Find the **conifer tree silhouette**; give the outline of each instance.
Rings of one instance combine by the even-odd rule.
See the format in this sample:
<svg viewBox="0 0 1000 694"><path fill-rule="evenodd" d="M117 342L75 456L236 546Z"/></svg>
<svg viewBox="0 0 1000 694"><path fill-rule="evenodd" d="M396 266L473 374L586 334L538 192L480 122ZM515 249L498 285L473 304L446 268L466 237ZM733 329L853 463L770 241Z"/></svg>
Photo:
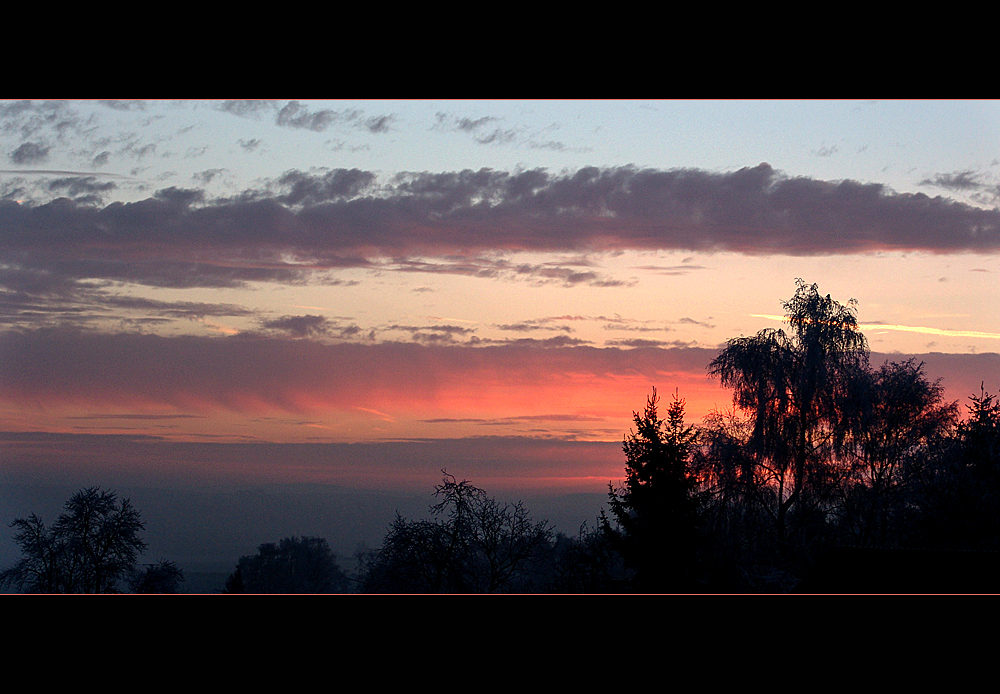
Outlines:
<svg viewBox="0 0 1000 694"><path fill-rule="evenodd" d="M684 426L684 402L675 392L665 421L660 419L657 410L659 399L654 388L643 413L634 412L635 430L624 438L623 449L626 456L626 479L619 490L609 484L609 504L615 526L602 514L602 525L628 566L635 570L634 587L643 592L688 591L694 588L694 562L697 539L698 505L694 480L689 471L690 453L697 437L693 426Z"/></svg>

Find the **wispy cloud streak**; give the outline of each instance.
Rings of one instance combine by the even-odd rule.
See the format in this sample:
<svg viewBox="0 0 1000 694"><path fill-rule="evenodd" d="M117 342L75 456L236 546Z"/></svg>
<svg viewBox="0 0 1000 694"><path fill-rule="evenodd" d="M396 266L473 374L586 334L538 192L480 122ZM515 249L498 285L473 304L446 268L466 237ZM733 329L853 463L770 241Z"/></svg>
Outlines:
<svg viewBox="0 0 1000 694"><path fill-rule="evenodd" d="M858 326L863 330L882 330L906 332L927 334L948 337L959 337L993 339L1000 339L1000 333L976 331L945 329L922 326L913 326L879 323L859 323ZM787 317L767 314L747 314L754 317L777 321L787 322Z"/></svg>

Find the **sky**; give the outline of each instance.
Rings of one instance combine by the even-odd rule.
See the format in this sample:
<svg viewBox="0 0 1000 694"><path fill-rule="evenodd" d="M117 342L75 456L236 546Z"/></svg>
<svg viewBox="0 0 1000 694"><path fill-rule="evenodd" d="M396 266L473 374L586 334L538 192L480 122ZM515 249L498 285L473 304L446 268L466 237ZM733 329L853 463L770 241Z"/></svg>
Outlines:
<svg viewBox="0 0 1000 694"><path fill-rule="evenodd" d="M844 304L853 298L875 362L915 358L953 401L1000 388L1000 206L1000 101L321 101L284 99L237 101L0 101L0 495L13 515L27 513L45 490L111 484L149 502L169 517L169 493L186 495L176 508L209 508L191 495L294 488L428 495L443 468L498 494L596 499L624 474L621 440L651 391L685 398L689 423L731 405L731 395L706 375L706 367L726 340L781 326L782 307L801 278ZM266 529L305 533L293 516ZM243 543L254 543L254 524L231 504L246 526Z"/></svg>

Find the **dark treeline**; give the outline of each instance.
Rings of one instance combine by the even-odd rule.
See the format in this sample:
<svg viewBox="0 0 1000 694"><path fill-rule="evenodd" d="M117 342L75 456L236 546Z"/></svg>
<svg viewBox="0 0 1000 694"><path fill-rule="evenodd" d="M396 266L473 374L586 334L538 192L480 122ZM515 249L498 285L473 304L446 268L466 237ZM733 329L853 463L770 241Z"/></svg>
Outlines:
<svg viewBox="0 0 1000 694"><path fill-rule="evenodd" d="M855 301L844 305L798 279L796 294L784 304L789 326L731 340L707 369L734 393L731 410L710 414L699 427L684 424L684 400L675 392L663 418L655 388L624 439L625 475L621 486L609 485L608 507L571 537L557 532L544 520L533 520L521 503L504 503L445 471L425 521L396 517L378 548L357 553L357 570L345 574L323 538L293 537L260 546L256 555L240 558L223 591L231 593L646 592L972 592L993 591L1000 547L1000 399L983 389L969 398L964 418L958 403L945 402L941 383L928 381L921 364L911 360L871 365L866 341L858 327ZM0 575L0 582L26 592L175 592L184 577L171 561L139 567L141 520L128 501L93 488L76 494L51 529L34 516L12 522L24 558Z"/></svg>
<svg viewBox="0 0 1000 694"><path fill-rule="evenodd" d="M891 563L891 550L997 550L1000 537L1000 402L984 391L971 397L966 420L960 419L958 404L943 401L943 386L926 378L922 364L911 361L870 366L866 341L857 326L855 302L843 306L799 279L796 293L784 306L791 331L765 330L752 337L732 339L708 369L734 392L734 410L709 417L698 432L687 475L696 482L690 497L698 507L697 524L688 529L698 540L696 576L704 588L770 590L791 589L835 547L854 547ZM947 555L928 555L926 563L948 561ZM961 583L937 588L941 590L959 590ZM920 566L910 557L896 563ZM996 559L983 558L983 567Z"/></svg>
<svg viewBox="0 0 1000 694"><path fill-rule="evenodd" d="M634 413L634 429L624 438L625 478L620 487L609 486L608 511L574 537L552 533L544 522L533 523L522 506L501 506L484 492L448 476L439 488L434 520L417 522L397 518L380 548L363 556L358 589L377 592L504 591L598 592L777 592L808 588L825 591L989 591L1000 545L1000 400L984 390L970 397L965 419L957 403L944 402L941 383L928 381L921 364L911 360L870 365L868 345L858 326L855 301L842 305L799 279L794 296L784 304L790 329L770 329L729 341L707 370L733 391L733 408L708 416L700 427L684 425L684 401L675 394L663 420L655 388L643 411Z"/></svg>

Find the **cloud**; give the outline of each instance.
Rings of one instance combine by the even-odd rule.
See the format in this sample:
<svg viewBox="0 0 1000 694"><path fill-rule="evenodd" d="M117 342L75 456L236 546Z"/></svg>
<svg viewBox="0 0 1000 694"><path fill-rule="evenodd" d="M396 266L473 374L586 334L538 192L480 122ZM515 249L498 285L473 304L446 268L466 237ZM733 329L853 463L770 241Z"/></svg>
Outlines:
<svg viewBox="0 0 1000 694"><path fill-rule="evenodd" d="M262 321L261 324L264 329L283 332L293 337L301 337L316 336L328 334L334 324L328 319L319 315L304 315L300 316L286 316L275 319Z"/></svg>
<svg viewBox="0 0 1000 694"><path fill-rule="evenodd" d="M962 193L967 193L972 200L984 205L996 205L1000 198L1000 185L988 182L984 173L970 169L951 173L937 174L932 178L921 180L920 185L937 187Z"/></svg>
<svg viewBox="0 0 1000 694"><path fill-rule="evenodd" d="M683 317L676 321L680 324L688 324L695 325L706 328L711 329L715 327L715 325L706 322L700 321L687 317Z"/></svg>
<svg viewBox="0 0 1000 694"><path fill-rule="evenodd" d="M573 402L594 417L622 407L619 398L677 378L666 374L694 373L703 382L705 367L717 352L703 349L659 350L622 350L572 346L573 341L562 337L547 341L520 340L493 346L426 346L414 343L324 344L314 341L245 335L230 337L167 337L129 333L110 334L63 329L45 329L0 333L0 402L33 407L76 404L97 413L111 405L113 412L154 410L168 407L193 414L215 411L265 412L303 412L364 407L394 414L404 409L422 413L423 418L455 407L474 416L546 414L555 402Z"/></svg>
<svg viewBox="0 0 1000 694"><path fill-rule="evenodd" d="M255 316L255 311L235 304L182 301L162 301L140 297L111 295L100 298L101 305L116 310L139 310L153 312L161 316L190 319L203 318L207 316Z"/></svg>
<svg viewBox="0 0 1000 694"><path fill-rule="evenodd" d="M508 144L513 141L518 137L518 131L515 129L507 129L495 128L492 132L482 135L477 135L474 139L480 144L487 145L485 144L503 145Z"/></svg>
<svg viewBox="0 0 1000 694"><path fill-rule="evenodd" d="M928 178L920 181L919 185L939 187L952 190L961 191L977 190L982 188L986 185L981 180L983 175L970 169L951 173L937 174L932 178Z"/></svg>
<svg viewBox="0 0 1000 694"><path fill-rule="evenodd" d="M472 119L465 117L456 120L455 125L458 130L469 132L473 132L486 125L499 120L499 119L495 117L486 116L476 119ZM439 120L442 114L438 114Z"/></svg>
<svg viewBox="0 0 1000 694"><path fill-rule="evenodd" d="M409 332L413 341L424 344L454 344L456 336L474 335L476 329L460 326L443 324L424 326L420 326L393 324L379 328L383 331L398 331Z"/></svg>
<svg viewBox="0 0 1000 694"><path fill-rule="evenodd" d="M635 338L637 339L622 339L608 340L604 343L606 347L645 348L680 349L702 348L706 345L697 341L669 340L654 340Z"/></svg>
<svg viewBox="0 0 1000 694"><path fill-rule="evenodd" d="M316 132L322 132L335 124L346 124L376 134L390 133L392 121L396 118L390 114L366 117L362 111L355 109L346 109L342 111L330 109L312 110L297 101L290 101L279 109L275 117L275 124L281 127L310 130ZM239 109L248 108L241 103Z"/></svg>
<svg viewBox="0 0 1000 694"><path fill-rule="evenodd" d="M446 131L459 131L469 133L474 133L480 129L500 120L499 118L491 116L485 116L473 119L468 117L459 117L443 112L438 112L436 115L436 121L431 129Z"/></svg>
<svg viewBox="0 0 1000 694"><path fill-rule="evenodd" d="M437 173L411 172L384 178L363 170L290 171L265 185L225 198L210 199L197 189L166 189L145 200L101 206L61 199L41 204L0 201L0 264L81 279L114 280L169 287L236 287L251 282L306 282L318 272L347 267L374 267L409 272L446 273L589 286L626 286L632 282L573 265L519 262L496 255L522 251L580 253L637 250L727 251L750 254L825 255L893 249L944 252L1000 250L1000 209L984 209L942 197L895 192L880 184L787 177L763 164L724 174L693 169L587 168L557 175L540 168L512 173L487 169ZM694 267L682 264L657 271L684 272Z"/></svg>
<svg viewBox="0 0 1000 694"><path fill-rule="evenodd" d="M0 402L10 409L39 408L68 415L173 414L209 415L232 412L255 416L300 413L358 412L357 408L381 411L396 419L482 418L546 418L553 414L621 418L641 404L653 385L668 393L677 387L689 403L688 417L695 422L713 408L728 406L732 395L706 376L706 366L719 353L714 349L633 343L624 348L576 346L566 337L560 347L548 341L517 340L504 344L436 345L396 342L376 344L324 344L313 340L255 335L226 337L162 336L131 333L108 334L64 328L0 332ZM928 378L942 377L950 399L963 399L979 390L980 380L994 393L1000 385L1000 354L928 354L915 357L926 362ZM898 361L913 355L872 355L873 365L887 358Z"/></svg>
<svg viewBox="0 0 1000 694"><path fill-rule="evenodd" d="M878 322L863 322L857 324L862 329L876 329L884 331L894 331L918 333L950 337L968 337L984 339L1000 339L1000 333L977 331L946 329L922 326L911 326ZM787 317L767 314L747 314L753 317L763 318L778 321L787 322ZM939 281L946 279L942 277Z"/></svg>
<svg viewBox="0 0 1000 694"><path fill-rule="evenodd" d="M99 202L102 194L108 193L118 187L113 181L100 181L96 176L80 176L59 178L49 181L48 186L49 190L62 192L75 198L83 198L91 202Z"/></svg>
<svg viewBox="0 0 1000 694"><path fill-rule="evenodd" d="M319 175L293 171L287 172L277 179L276 185L282 193L279 198L282 203L288 205L315 205L327 202L342 201L354 198L371 190L376 182L375 174L357 169L336 169Z"/></svg>
<svg viewBox="0 0 1000 694"><path fill-rule="evenodd" d="M673 329L657 321L631 318L624 318L616 314L612 316L599 315L595 316L581 315L570 315L554 316L525 320L510 324L493 324L496 329L515 332L528 332L538 330L554 331L570 333L576 331L565 322L591 321L601 323L604 330L611 331L656 332L671 332ZM694 322L689 319L680 319L679 323Z"/></svg>
<svg viewBox="0 0 1000 694"><path fill-rule="evenodd" d="M391 128L390 129L391 123L396 119L391 115L383 115L368 118L362 121L363 127L373 133L385 133L390 132Z"/></svg>
<svg viewBox="0 0 1000 694"><path fill-rule="evenodd" d="M569 149L564 143L557 141L548 141L544 142L528 142L526 146L530 149L538 149L558 151L565 151Z"/></svg>
<svg viewBox="0 0 1000 694"><path fill-rule="evenodd" d="M0 102L0 132L18 134L24 141L39 137L42 133L60 139L68 132L83 134L86 127L85 119L65 101L47 101L43 102L20 101L16 102Z"/></svg>
<svg viewBox="0 0 1000 694"><path fill-rule="evenodd" d="M97 103L114 110L123 111L146 111L146 102L141 100L101 100Z"/></svg>
<svg viewBox="0 0 1000 694"><path fill-rule="evenodd" d="M26 99L21 101L0 103L0 118L9 121L18 118L28 113L32 113L39 107Z"/></svg>
<svg viewBox="0 0 1000 694"><path fill-rule="evenodd" d="M275 122L278 126L301 129L307 129L319 132L326 130L331 124L340 118L340 113L329 109L310 112L308 108L296 101L291 101L279 110L275 118Z"/></svg>
<svg viewBox="0 0 1000 694"><path fill-rule="evenodd" d="M256 316L254 311L234 304L181 301L165 301L113 293L111 288L69 278L66 274L0 266L0 323L10 325L37 326L69 323L79 325L112 319L129 322L144 323L200 319L206 316Z"/></svg>
<svg viewBox="0 0 1000 694"><path fill-rule="evenodd" d="M687 264L664 266L654 265L635 266L635 269L647 271L669 276L682 276L688 274L692 271L696 270L707 269L706 266Z"/></svg>
<svg viewBox="0 0 1000 694"><path fill-rule="evenodd" d="M519 422L553 421L564 422L580 422L603 421L607 418L584 415L554 414L515 416L496 419L472 418L443 418L420 420L429 423L445 423L468 422L488 424L492 425Z"/></svg>
<svg viewBox="0 0 1000 694"><path fill-rule="evenodd" d="M450 250L538 250L577 251L631 248L657 249L720 250L753 253L817 254L870 251L875 249L992 250L1000 247L1000 210L984 210L942 197L895 193L884 185L785 177L766 164L729 173L714 173L695 169L657 170L628 167L588 168L558 176L541 169L512 173L489 170L399 174L377 188L370 186L355 197L334 200L335 192L307 200L308 208L296 211L296 221L307 224L317 240L322 237L349 246L375 245L385 254L398 255L400 251L440 253ZM303 187L310 180L318 184L331 173L296 173L284 177Z"/></svg>
<svg viewBox="0 0 1000 694"><path fill-rule="evenodd" d="M266 113L273 112L276 108L276 102L269 100L227 100L218 105L219 110L244 118L257 118Z"/></svg>
<svg viewBox="0 0 1000 694"><path fill-rule="evenodd" d="M519 132L515 129L502 129L493 125L502 119L490 115L477 118L461 117L439 111L436 115L436 121L432 129L437 130L464 133L472 137L475 142L482 145L492 144L497 145L509 144L517 139Z"/></svg>
<svg viewBox="0 0 1000 694"><path fill-rule="evenodd" d="M448 258L435 262L419 259L398 259L384 264L383 267L402 272L423 272L439 274L454 274L484 278L505 279L525 279L535 285L558 284L568 287L583 284L598 287L632 286L636 280L618 280L594 271L584 271L551 263L534 264L530 263L517 263L501 258L477 257L457 258Z"/></svg>
<svg viewBox="0 0 1000 694"><path fill-rule="evenodd" d="M543 318L520 321L512 324L493 324L499 330L514 332L527 332L539 330L570 333L575 331L572 327L567 325L554 325L551 323L560 319L554 318Z"/></svg>
<svg viewBox="0 0 1000 694"><path fill-rule="evenodd" d="M0 173L26 175L49 175L79 177L94 177L92 173L83 171L42 169L17 169L11 170L0 170ZM96 176L103 178L128 178L119 174L109 173L101 173Z"/></svg>
<svg viewBox="0 0 1000 694"><path fill-rule="evenodd" d="M213 180L227 171L225 168L212 168L199 172L195 172L192 176L193 180L197 181L204 184L209 184Z"/></svg>
<svg viewBox="0 0 1000 694"><path fill-rule="evenodd" d="M16 164L32 164L44 162L48 157L50 147L38 142L25 142L18 147L10 156L10 160Z"/></svg>
<svg viewBox="0 0 1000 694"><path fill-rule="evenodd" d="M876 323L859 323L859 328L864 329L869 328L883 330L909 332L942 336L947 337L968 337L984 339L1000 339L1000 333L994 333L988 332L945 329L919 326L909 326L892 324Z"/></svg>
<svg viewBox="0 0 1000 694"><path fill-rule="evenodd" d="M657 347L669 347L684 346L688 345L679 341L668 341L644 339L617 339L605 341L605 345L619 347L638 347L642 348Z"/></svg>
<svg viewBox="0 0 1000 694"><path fill-rule="evenodd" d="M426 512L428 491L440 481L442 466L495 493L515 487L517 496L532 487L556 487L561 493L587 491L598 493L585 497L580 517L567 524L565 532L576 532L582 519L594 513L606 496L607 481L622 477L621 428L611 441L574 441L522 436L484 436L356 443L189 442L164 440L161 435L0 432L0 445L9 452L5 467L7 490L17 483L33 485L34 492L50 481L55 470L71 489L99 480L118 479L121 486L154 488L169 480L171 503L181 494L186 501L163 515L166 524L181 525L183 539L173 557L192 550L192 538L205 538L207 525L239 538L225 556L235 556L260 540L261 525L270 525L272 538L291 532L288 523L328 534L330 528L351 527L339 540L348 551L356 541L359 526L371 535L369 542L377 544L397 511L416 515ZM291 522L283 514L280 523L260 512L262 502L276 509L275 498L283 499L282 508L298 510ZM317 486L298 488L294 482L320 482L327 491L317 496ZM56 513L65 499L62 488L50 504ZM238 491L219 489L219 480L240 484ZM203 549L209 557L219 552L216 538ZM262 492L246 492L248 482L251 489L276 484ZM177 489L198 489L189 498ZM18 556L12 546L5 565ZM244 519L253 515L256 521L250 528ZM363 489L376 489L376 494L365 495ZM206 495L203 483L215 492ZM143 517L152 504L143 504Z"/></svg>
<svg viewBox="0 0 1000 694"><path fill-rule="evenodd" d="M66 417L66 419L97 420L157 420L180 419L200 419L204 417L198 415L182 414L140 414L122 413L120 414L96 414L73 416Z"/></svg>
<svg viewBox="0 0 1000 694"><path fill-rule="evenodd" d="M542 339L534 338L521 338L513 339L507 338L500 340L496 339L472 337L467 344L472 345L497 345L542 348L555 348L578 347L594 344L592 341L560 335L555 337Z"/></svg>
<svg viewBox="0 0 1000 694"><path fill-rule="evenodd" d="M463 133L471 136L474 141L481 145L495 145L499 146L515 144L532 149L545 149L557 151L565 151L569 149L564 143L552 140L540 142L534 138L541 133L530 134L525 133L523 128L504 128L494 125L502 120L492 116L483 116L478 118L460 117L448 113L438 112L432 130Z"/></svg>

